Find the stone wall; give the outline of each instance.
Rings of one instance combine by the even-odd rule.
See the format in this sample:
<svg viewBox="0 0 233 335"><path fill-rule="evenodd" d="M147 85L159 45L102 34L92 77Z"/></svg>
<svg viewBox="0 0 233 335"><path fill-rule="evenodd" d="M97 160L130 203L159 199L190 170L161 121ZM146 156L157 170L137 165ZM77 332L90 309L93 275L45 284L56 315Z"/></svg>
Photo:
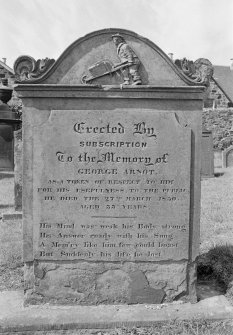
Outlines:
<svg viewBox="0 0 233 335"><path fill-rule="evenodd" d="M227 108L230 102L226 95L224 93L219 87L214 80L211 80L210 83L208 98L211 100L212 100L212 106L214 102L214 107L217 108Z"/></svg>
<svg viewBox="0 0 233 335"><path fill-rule="evenodd" d="M202 117L203 129L206 129L212 131L213 137L213 145L214 149L217 149L222 150L226 148L227 148L233 144L233 136L230 135L230 129L232 128L233 122L233 108L227 108L223 109L217 108L219 109L204 109L203 112Z"/></svg>
<svg viewBox="0 0 233 335"><path fill-rule="evenodd" d="M204 107L207 108L227 108L232 106L232 103L222 90L212 78L210 81L210 84L206 92L206 93L204 101Z"/></svg>

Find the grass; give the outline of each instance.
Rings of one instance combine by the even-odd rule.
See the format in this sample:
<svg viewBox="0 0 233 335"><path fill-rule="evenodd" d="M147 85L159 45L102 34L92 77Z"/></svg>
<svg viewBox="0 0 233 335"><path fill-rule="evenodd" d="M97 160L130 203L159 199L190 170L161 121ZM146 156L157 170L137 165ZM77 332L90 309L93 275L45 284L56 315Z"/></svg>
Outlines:
<svg viewBox="0 0 233 335"><path fill-rule="evenodd" d="M12 220L2 221L0 218L0 291L4 290L8 290L23 289L23 274L22 251L22 224L21 220Z"/></svg>
<svg viewBox="0 0 233 335"><path fill-rule="evenodd" d="M0 171L0 213L8 212L13 210L14 206L14 182L13 173L8 172L4 172Z"/></svg>
<svg viewBox="0 0 233 335"><path fill-rule="evenodd" d="M220 245L232 244L233 238L233 169L228 168L222 171L225 173L217 178L211 178L203 180L201 186L201 190L202 194L201 199L201 216L200 231L201 241L200 250L201 254L208 252L210 249Z"/></svg>
<svg viewBox="0 0 233 335"><path fill-rule="evenodd" d="M0 265L7 265L7 264L14 267L18 264L22 262L22 224L21 220L9 220L5 221L1 220L0 223Z"/></svg>
<svg viewBox="0 0 233 335"><path fill-rule="evenodd" d="M156 326L145 328L144 327L122 328L111 330L104 331L104 330L95 332L96 335L232 335L233 323L232 321L218 321L194 320L189 321L173 321L165 323L156 323Z"/></svg>
<svg viewBox="0 0 233 335"><path fill-rule="evenodd" d="M220 285L229 301L233 304L233 288L231 287L233 283L233 205L233 168L231 168L218 170L216 174L218 177L202 180L201 189L202 194L201 199L201 209L200 232L201 241L200 248L200 255L198 258L198 279L201 280L217 281Z"/></svg>

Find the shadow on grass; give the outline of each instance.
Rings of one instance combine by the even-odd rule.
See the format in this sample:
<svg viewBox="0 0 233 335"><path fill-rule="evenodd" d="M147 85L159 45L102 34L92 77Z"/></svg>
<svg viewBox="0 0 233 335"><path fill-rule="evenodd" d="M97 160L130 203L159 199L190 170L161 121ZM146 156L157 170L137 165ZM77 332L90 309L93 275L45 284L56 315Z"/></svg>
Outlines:
<svg viewBox="0 0 233 335"><path fill-rule="evenodd" d="M214 177L220 177L224 175L224 172L216 172L215 174L214 172Z"/></svg>
<svg viewBox="0 0 233 335"><path fill-rule="evenodd" d="M211 249L206 253L199 256L197 260L197 273L198 281L210 281L216 280L225 293L232 283L233 279L233 245L220 245Z"/></svg>

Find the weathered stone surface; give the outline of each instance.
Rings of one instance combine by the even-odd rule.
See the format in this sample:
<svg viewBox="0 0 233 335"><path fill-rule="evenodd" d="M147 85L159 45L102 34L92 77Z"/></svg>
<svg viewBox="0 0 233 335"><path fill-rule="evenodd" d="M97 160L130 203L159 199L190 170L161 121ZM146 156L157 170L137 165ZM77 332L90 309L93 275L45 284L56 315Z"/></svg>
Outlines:
<svg viewBox="0 0 233 335"><path fill-rule="evenodd" d="M149 286L149 284L145 275L142 271L137 270L137 271L132 272L130 275L131 281L132 281L129 288L130 294L130 298L129 302L132 304L143 303L148 303L157 304L162 303L163 300L165 296L165 292L161 289L155 289Z"/></svg>
<svg viewBox="0 0 233 335"><path fill-rule="evenodd" d="M186 293L187 289L187 284L186 280L187 272L187 262L179 264L180 263L167 264L159 265L157 271L150 271L146 272L146 277L148 281L150 286L157 289L163 289L166 294L166 300L169 301L174 300L176 297Z"/></svg>
<svg viewBox="0 0 233 335"><path fill-rule="evenodd" d="M92 86L88 84L79 85L83 75L106 54L115 63L118 59L110 36L118 31L109 30L91 34L73 45L52 67L47 73L30 85L20 85L16 89L22 97L25 108L24 126L24 258L26 265L26 303L78 304L151 303L178 299L185 294L190 299L195 298L195 267L189 266L195 262L199 247L201 116L203 87L187 87L191 83L185 79L161 50L133 33L120 31L141 62L139 70L143 86L121 86L122 76L117 86ZM97 81L106 85L106 79Z"/></svg>
<svg viewBox="0 0 233 335"><path fill-rule="evenodd" d="M97 280L97 285L96 287L97 293L100 297L100 303L104 303L105 301L119 303L127 303L129 300L129 288L131 280L130 276L128 274L121 270L108 270L108 271L102 274Z"/></svg>
<svg viewBox="0 0 233 335"><path fill-rule="evenodd" d="M138 303L161 303L166 295L166 301L170 301L181 293L186 291L187 287L187 283L185 283L186 266L177 265L177 271L174 266L170 266L156 264L154 266L146 265L150 272L145 271L145 267L142 263L136 264L132 262L125 262L124 266L118 263L113 264L105 263L101 264L97 263L90 264L86 262L54 265L54 263L40 263L34 264L31 273L35 276L35 280L37 284L36 290L31 290L27 295L26 303L37 304L42 300L45 302L51 302L58 304L62 304L65 302L71 304L82 304L125 303L135 304ZM27 281L30 281L30 271L27 270ZM176 277L176 283L172 284L172 276ZM160 280L162 271L164 273L163 280Z"/></svg>
<svg viewBox="0 0 233 335"><path fill-rule="evenodd" d="M22 165L23 161L22 154L23 156L22 139L22 129L21 129L14 132L14 182L15 182L14 186L15 206L15 210L18 211L22 211L22 179L23 167Z"/></svg>
<svg viewBox="0 0 233 335"><path fill-rule="evenodd" d="M214 68L213 66L209 60L204 58L200 58L193 62L194 61L187 60L185 57L181 60L176 59L175 63L184 73L187 76L194 82L192 83L200 83L204 85L209 86L211 77L213 76Z"/></svg>
<svg viewBox="0 0 233 335"><path fill-rule="evenodd" d="M23 307L23 291L6 291L0 293L0 308L1 312L0 321L0 328L3 333L11 335L16 334L23 335L27 334L34 335L48 334L53 335L63 334L76 335L105 334L109 333L113 335L125 333L134 332L135 327L145 327L143 331L146 335L148 328L153 334L153 329L149 328L158 322L164 322L168 323L172 320L178 320L178 324L181 320L198 320L203 323L203 318L209 320L224 320L224 327L229 326L229 334L231 333L232 325L233 309L231 305L223 295L205 299L195 304L174 302L174 303L158 305L145 304L141 305L89 306L35 306ZM143 330L139 328L138 333Z"/></svg>

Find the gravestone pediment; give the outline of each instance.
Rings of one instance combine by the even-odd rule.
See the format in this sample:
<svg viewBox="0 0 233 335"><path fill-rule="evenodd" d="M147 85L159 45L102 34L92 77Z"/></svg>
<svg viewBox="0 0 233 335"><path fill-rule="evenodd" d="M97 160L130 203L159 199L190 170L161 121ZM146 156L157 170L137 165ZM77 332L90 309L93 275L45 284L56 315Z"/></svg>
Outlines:
<svg viewBox="0 0 233 335"><path fill-rule="evenodd" d="M203 80L195 77L195 71L189 66L187 70L187 62L178 62L176 66L171 59L157 46L147 39L127 30L119 29L106 29L97 31L80 38L70 45L56 61L48 58L35 61L32 57L26 56L22 56L17 59L15 63L14 68L16 75L21 82L44 84L77 85L83 84L86 85L144 85L167 86L185 86L203 84ZM199 69L203 62L198 63Z"/></svg>

